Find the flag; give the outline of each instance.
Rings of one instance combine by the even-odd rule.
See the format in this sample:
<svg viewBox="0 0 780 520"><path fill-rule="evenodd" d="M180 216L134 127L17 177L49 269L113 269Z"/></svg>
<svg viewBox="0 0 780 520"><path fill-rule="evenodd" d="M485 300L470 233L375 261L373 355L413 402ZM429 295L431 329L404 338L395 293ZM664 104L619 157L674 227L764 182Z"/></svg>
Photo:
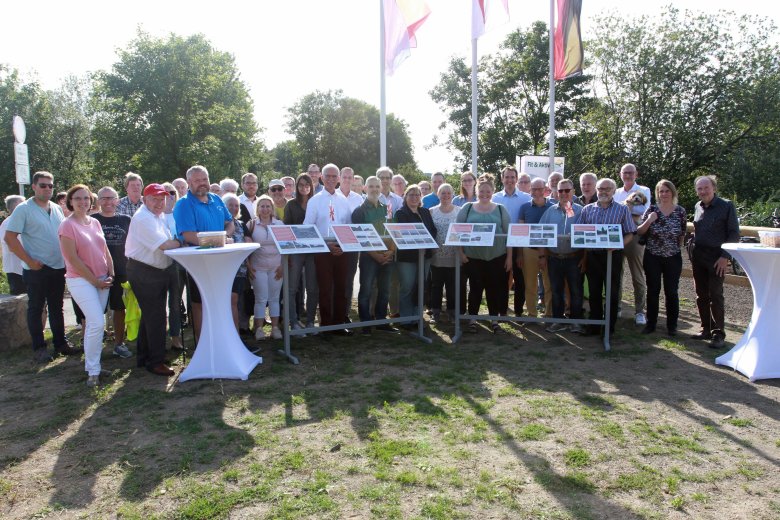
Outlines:
<svg viewBox="0 0 780 520"><path fill-rule="evenodd" d="M485 33L487 28L491 28L509 21L509 11L508 0L472 0L472 39L477 39ZM488 16L491 22L488 25Z"/></svg>
<svg viewBox="0 0 780 520"><path fill-rule="evenodd" d="M390 76L410 54L410 49L417 47L415 34L430 14L430 9L424 0L384 0L383 4L384 12L385 34L384 49L385 71Z"/></svg>
<svg viewBox="0 0 780 520"><path fill-rule="evenodd" d="M580 19L582 0L557 0L558 14L558 21L554 36L554 59L555 65L554 76L555 80L567 79L582 74L583 60L584 58L580 27Z"/></svg>

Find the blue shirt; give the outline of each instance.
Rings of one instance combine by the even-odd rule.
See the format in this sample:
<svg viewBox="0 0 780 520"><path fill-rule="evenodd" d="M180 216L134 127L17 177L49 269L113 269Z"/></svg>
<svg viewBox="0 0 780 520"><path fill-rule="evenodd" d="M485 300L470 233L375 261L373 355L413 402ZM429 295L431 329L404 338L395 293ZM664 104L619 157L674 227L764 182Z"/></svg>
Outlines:
<svg viewBox="0 0 780 520"><path fill-rule="evenodd" d="M435 193L431 193L422 198L423 208L429 209L435 206L440 204L440 199Z"/></svg>
<svg viewBox="0 0 780 520"><path fill-rule="evenodd" d="M502 204L508 211L510 218L510 223L517 223L519 216L521 207L526 203L531 202L531 195L516 189L511 195L507 194L505 190L500 191L494 194L491 200L495 203Z"/></svg>
<svg viewBox="0 0 780 520"><path fill-rule="evenodd" d="M557 229L558 247L554 248L550 248L550 251L557 254L568 254L572 252L570 236L572 223L577 223L582 210L582 206L573 202L572 209L574 214L572 217L568 217L564 208L561 208L559 202L553 205L545 211L539 223L544 224L557 224Z"/></svg>
<svg viewBox="0 0 780 520"><path fill-rule="evenodd" d="M456 206L461 207L465 205L466 203L471 202L476 202L477 200L476 196L472 197L470 200L463 196L464 195L459 195L455 197L454 196L452 203Z"/></svg>
<svg viewBox="0 0 780 520"><path fill-rule="evenodd" d="M544 205L540 206L535 205L533 201L525 203L521 206L518 220L524 223L539 223L542 217L547 210L549 208L554 204L546 199Z"/></svg>
<svg viewBox="0 0 780 520"><path fill-rule="evenodd" d="M64 259L61 252L58 231L60 225L64 218L61 208L56 204L50 201L48 203L48 210L41 208L35 201L33 197L19 204L10 217L7 230L19 234L22 239L23 246L28 255L53 269L65 269ZM27 264L23 262L23 269L30 269ZM5 236L0 238L5 241Z"/></svg>
<svg viewBox="0 0 780 520"><path fill-rule="evenodd" d="M177 202L173 212L178 236L183 239L183 232L195 232L224 231L226 223L232 222L233 218L229 213L223 201L215 194L209 193L207 204L201 201L189 191L186 195Z"/></svg>

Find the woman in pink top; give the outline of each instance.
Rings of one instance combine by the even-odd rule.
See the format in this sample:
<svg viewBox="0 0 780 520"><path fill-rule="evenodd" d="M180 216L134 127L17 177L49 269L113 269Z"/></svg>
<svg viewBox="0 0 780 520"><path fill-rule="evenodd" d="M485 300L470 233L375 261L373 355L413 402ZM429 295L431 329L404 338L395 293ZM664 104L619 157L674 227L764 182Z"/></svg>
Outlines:
<svg viewBox="0 0 780 520"><path fill-rule="evenodd" d="M265 339L266 336L262 328L264 320L266 304L268 305L272 326L271 336L275 339L281 339L282 335L279 326L280 304L280 292L282 284L282 275L281 256L273 240L269 226L282 224L282 222L274 218L274 205L272 200L268 195L263 195L257 201L257 217L248 224L248 230L253 241L262 245L259 249L252 253L249 260L248 273L255 294L254 321L255 336L257 340Z"/></svg>
<svg viewBox="0 0 780 520"><path fill-rule="evenodd" d="M93 387L98 385L101 371L100 358L103 344L104 314L114 274L114 267L100 223L89 215L92 197L88 187L79 183L68 190L65 201L66 206L72 213L61 224L59 230L60 245L66 267L66 281L70 294L85 314L86 322L84 333L85 368L88 374L87 386Z"/></svg>

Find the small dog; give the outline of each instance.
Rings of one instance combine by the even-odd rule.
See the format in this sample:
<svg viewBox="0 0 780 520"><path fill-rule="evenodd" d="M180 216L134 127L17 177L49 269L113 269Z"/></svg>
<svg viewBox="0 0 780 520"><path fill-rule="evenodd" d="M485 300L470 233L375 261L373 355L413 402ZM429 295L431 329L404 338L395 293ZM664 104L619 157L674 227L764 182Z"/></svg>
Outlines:
<svg viewBox="0 0 780 520"><path fill-rule="evenodd" d="M641 192L638 191L631 193L628 197L624 202L624 204L630 207L636 206L640 206L644 205L648 203L646 196Z"/></svg>

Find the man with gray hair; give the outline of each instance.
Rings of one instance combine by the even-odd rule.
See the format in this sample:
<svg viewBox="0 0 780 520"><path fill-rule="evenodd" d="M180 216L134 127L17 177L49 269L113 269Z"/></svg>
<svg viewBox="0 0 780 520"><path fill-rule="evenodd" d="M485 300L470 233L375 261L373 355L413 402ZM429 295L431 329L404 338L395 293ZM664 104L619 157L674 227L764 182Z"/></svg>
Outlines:
<svg viewBox="0 0 780 520"><path fill-rule="evenodd" d="M547 188L549 191L549 199L553 201L554 203L558 201L557 184L563 179L563 175L559 172L553 172L548 176L547 183Z"/></svg>
<svg viewBox="0 0 780 520"><path fill-rule="evenodd" d="M624 246L632 241L636 232L636 226L627 207L613 200L616 184L613 180L604 178L598 181L596 186L598 195L598 202L585 206L579 216L577 224L621 224ZM586 251L586 274L588 279L589 293L590 319L601 320L604 316L602 293L605 289L607 272L607 250L592 249ZM623 249L617 249L612 252L612 265L610 294L606 296L610 299L610 306L609 327L610 334L614 333L616 320L618 315L619 283L622 277L622 271ZM598 327L589 324L585 334L594 335L599 333Z"/></svg>
<svg viewBox="0 0 780 520"><path fill-rule="evenodd" d="M595 173L586 172L579 175L579 180L581 195L579 198L579 202L583 207L587 205L598 201L598 197L596 191L596 185L598 178Z"/></svg>
<svg viewBox="0 0 780 520"><path fill-rule="evenodd" d="M124 177L124 185L127 195L120 199L116 209L116 213L122 215L133 216L143 203L142 196L143 186L143 181L140 175L132 172L127 172Z"/></svg>
<svg viewBox="0 0 780 520"><path fill-rule="evenodd" d="M695 181L696 193L700 200L695 204L693 245L690 256L696 294L696 301L701 323L701 331L692 337L696 339L711 340L710 348L723 348L725 339L723 283L730 255L722 249L723 243L739 241L739 224L733 203L716 195L717 181L714 176L698 176Z"/></svg>
<svg viewBox="0 0 780 520"><path fill-rule="evenodd" d="M179 178L174 179L171 183L174 187L177 192L179 198L183 197L186 195L188 187L187 182L184 178L179 177Z"/></svg>
<svg viewBox="0 0 780 520"><path fill-rule="evenodd" d="M346 308L346 283L348 267L347 258L337 241L327 241L331 253L315 254L315 262L319 291L320 325L326 326L344 323L344 312ZM330 163L322 168L323 190L308 200L304 225L316 225L323 237L334 237L332 226L336 224L350 224L352 212L346 198L337 188L340 172L337 165ZM353 331L346 329L324 333L322 337L326 341L330 339L330 334L352 335Z"/></svg>
<svg viewBox="0 0 780 520"><path fill-rule="evenodd" d="M290 176L285 176L280 179L284 185L284 194L285 200L290 200L295 198L295 179Z"/></svg>
<svg viewBox="0 0 780 520"><path fill-rule="evenodd" d="M0 240L2 243L2 256L3 270L8 280L10 295L20 295L26 293L26 288L22 274L23 270L22 265L22 261L9 249L7 244L3 238L7 229L10 216L19 204L26 200L20 195L10 195L5 198L5 204L8 215L0 225Z"/></svg>

